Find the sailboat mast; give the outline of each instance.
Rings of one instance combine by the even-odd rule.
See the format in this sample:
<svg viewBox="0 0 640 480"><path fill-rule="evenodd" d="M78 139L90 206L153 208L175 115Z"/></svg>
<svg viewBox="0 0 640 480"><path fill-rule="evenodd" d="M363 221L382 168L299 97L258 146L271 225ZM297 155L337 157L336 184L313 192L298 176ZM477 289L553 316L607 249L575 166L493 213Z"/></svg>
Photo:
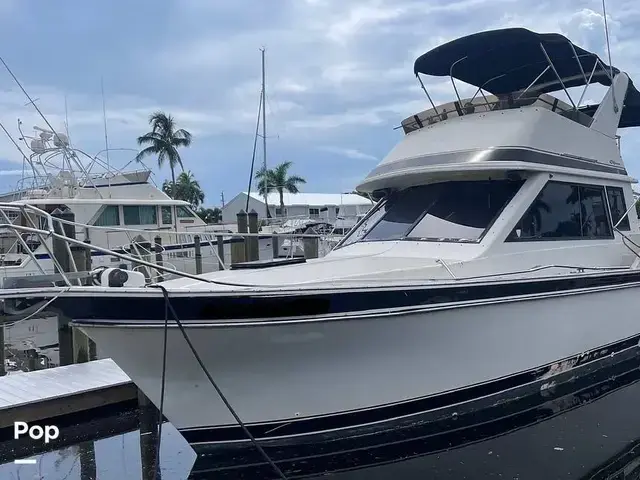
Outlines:
<svg viewBox="0 0 640 480"><path fill-rule="evenodd" d="M266 175L267 168L266 123L266 107L265 100L266 102L265 61L265 48L261 48L262 79L262 93L261 98L262 106L262 132L263 154L263 170ZM269 207L267 199L269 186L265 184L264 197L266 212L266 218L269 218ZM268 179L265 174L264 181L265 183Z"/></svg>

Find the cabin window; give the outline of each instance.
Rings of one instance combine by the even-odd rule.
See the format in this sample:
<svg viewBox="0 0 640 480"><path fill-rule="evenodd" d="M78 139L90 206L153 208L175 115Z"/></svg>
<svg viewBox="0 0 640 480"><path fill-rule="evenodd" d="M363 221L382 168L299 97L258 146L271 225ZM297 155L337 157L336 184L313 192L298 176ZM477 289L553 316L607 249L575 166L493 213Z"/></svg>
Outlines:
<svg viewBox="0 0 640 480"><path fill-rule="evenodd" d="M157 225L157 211L156 206L123 206L124 225Z"/></svg>
<svg viewBox="0 0 640 480"><path fill-rule="evenodd" d="M276 207L276 217L284 217L287 215L287 211L286 207Z"/></svg>
<svg viewBox="0 0 640 480"><path fill-rule="evenodd" d="M195 215L187 208L183 206L177 206L176 209L176 216L179 218L193 218Z"/></svg>
<svg viewBox="0 0 640 480"><path fill-rule="evenodd" d="M604 189L602 186L579 185L557 182L548 182L511 233L506 241L566 240L612 238L612 231L607 213Z"/></svg>
<svg viewBox="0 0 640 480"><path fill-rule="evenodd" d="M384 201L377 205L357 228L352 229L342 246L358 241L408 240L452 242L478 242L503 209L522 186L523 181L500 180L480 180L478 181L452 181L412 187L392 194Z"/></svg>
<svg viewBox="0 0 640 480"><path fill-rule="evenodd" d="M626 215L627 208L624 197L623 189L619 187L606 187L607 196L612 219L612 223L615 227L619 220L620 223L617 228L621 231L630 231L630 225L628 215ZM624 214L626 216L620 221L620 220Z"/></svg>
<svg viewBox="0 0 640 480"><path fill-rule="evenodd" d="M94 223L95 226L120 226L119 207L111 205L104 208L99 216Z"/></svg>
<svg viewBox="0 0 640 480"><path fill-rule="evenodd" d="M315 218L319 217L320 213L320 209L318 208L309 208L309 215L311 218Z"/></svg>
<svg viewBox="0 0 640 480"><path fill-rule="evenodd" d="M172 214L172 207L170 206L161 206L161 216L162 224L164 225L171 224L173 223Z"/></svg>

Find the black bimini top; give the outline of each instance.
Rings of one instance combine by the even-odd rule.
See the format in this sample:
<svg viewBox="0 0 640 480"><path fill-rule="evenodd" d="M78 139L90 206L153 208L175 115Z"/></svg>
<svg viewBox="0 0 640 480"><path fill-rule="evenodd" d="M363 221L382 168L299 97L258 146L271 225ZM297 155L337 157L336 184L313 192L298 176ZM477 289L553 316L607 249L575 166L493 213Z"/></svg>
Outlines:
<svg viewBox="0 0 640 480"><path fill-rule="evenodd" d="M541 44L566 88L585 85L585 74L588 79L596 62L600 61L607 71L611 68L599 59L597 55L578 46L562 35L553 33L541 34L522 28L509 28L482 32L459 38L435 48L419 57L414 64L414 73L435 76L450 76L497 95L525 90L549 64ZM629 82L619 128L640 126L640 94L631 81ZM534 88L537 93L547 93L560 90L562 86L550 67L536 82ZM603 67L597 67L590 81L607 86L612 84ZM598 105L581 107L582 112L592 116ZM612 67L614 76L620 71Z"/></svg>

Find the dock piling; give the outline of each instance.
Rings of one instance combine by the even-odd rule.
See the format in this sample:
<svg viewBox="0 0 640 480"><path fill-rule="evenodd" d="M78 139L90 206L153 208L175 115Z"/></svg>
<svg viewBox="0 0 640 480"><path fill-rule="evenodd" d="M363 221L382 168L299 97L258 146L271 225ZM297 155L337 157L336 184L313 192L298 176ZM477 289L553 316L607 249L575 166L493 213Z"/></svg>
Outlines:
<svg viewBox="0 0 640 480"><path fill-rule="evenodd" d="M162 249L162 238L159 236L155 236L154 241L155 261L158 266L163 266ZM164 277L161 271L158 270L157 273L158 282L164 282Z"/></svg>
<svg viewBox="0 0 640 480"><path fill-rule="evenodd" d="M243 263L246 259L246 254L245 250L246 238L247 237L243 236L243 242L235 242L231 243L231 263ZM237 215L237 227L239 234L248 233L247 215L242 209Z"/></svg>
<svg viewBox="0 0 640 480"><path fill-rule="evenodd" d="M304 258L309 259L318 258L319 250L319 239L316 237L304 237L303 240Z"/></svg>
<svg viewBox="0 0 640 480"><path fill-rule="evenodd" d="M68 365L73 364L79 351L83 348L88 356L90 351L95 351L95 344L83 333L79 330L74 330L69 326L70 319L58 314L58 330L60 365ZM90 267L91 257L89 248L80 246L70 248L66 241L62 239L52 238L53 254L61 268L66 273L73 272L74 266L83 268ZM70 238L75 239L76 234L74 225L55 220L56 219L72 222L76 220L73 212L69 210L63 211L57 208L51 215L54 220L54 230ZM88 239L88 234L85 230L85 243Z"/></svg>
<svg viewBox="0 0 640 480"><path fill-rule="evenodd" d="M202 261L201 246L201 242L200 235L195 235L194 238L195 260L196 275L202 274Z"/></svg>
<svg viewBox="0 0 640 480"><path fill-rule="evenodd" d="M5 360L5 344L4 337L5 329L4 324L0 326L0 376L2 376L6 375Z"/></svg>
<svg viewBox="0 0 640 480"><path fill-rule="evenodd" d="M224 253L224 239L222 235L217 235L216 238L218 256L219 258L218 267L219 271L224 269L224 262L225 258Z"/></svg>
<svg viewBox="0 0 640 480"><path fill-rule="evenodd" d="M247 237L245 244L246 244L246 255L247 261L255 261L259 260L259 240L257 236ZM254 234L258 234L258 215L255 210L251 210L247 215L248 219L248 229L249 233Z"/></svg>

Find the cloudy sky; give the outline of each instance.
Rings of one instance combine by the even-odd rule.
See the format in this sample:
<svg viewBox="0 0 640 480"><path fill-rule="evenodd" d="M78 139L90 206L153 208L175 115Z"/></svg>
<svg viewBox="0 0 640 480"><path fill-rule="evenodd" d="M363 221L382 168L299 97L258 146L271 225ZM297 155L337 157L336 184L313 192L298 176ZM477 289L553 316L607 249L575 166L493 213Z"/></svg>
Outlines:
<svg viewBox="0 0 640 480"><path fill-rule="evenodd" d="M192 170L206 191L206 205L219 205L222 191L227 201L247 187L260 89L260 47L266 47L267 89L268 164L272 165L288 159L294 162L293 172L307 178L306 192L338 192L352 189L401 137L401 132L393 129L403 118L429 107L411 72L414 58L436 45L476 31L519 25L541 32L559 32L606 58L601 0L236 0L150 0L94 2L75 0L52 2L0 0L0 53L55 129L64 130L65 102L72 145L94 155L104 148L101 79L104 83L110 148L124 149L110 153L112 163L122 166L133 157L137 136L147 131L147 116L158 108L172 114L180 125L193 133L193 145L182 153L185 167ZM640 79L640 7L635 0L607 0L613 64ZM0 65L0 122L17 138L17 118L22 120L25 134L31 134L33 125L44 125L8 73ZM0 189L5 190L17 182L22 156L4 135L0 139ZM640 177L640 133L623 132L623 153L631 173ZM437 101L450 101L454 94L438 80L431 84ZM154 169L157 184L169 176L169 169Z"/></svg>

